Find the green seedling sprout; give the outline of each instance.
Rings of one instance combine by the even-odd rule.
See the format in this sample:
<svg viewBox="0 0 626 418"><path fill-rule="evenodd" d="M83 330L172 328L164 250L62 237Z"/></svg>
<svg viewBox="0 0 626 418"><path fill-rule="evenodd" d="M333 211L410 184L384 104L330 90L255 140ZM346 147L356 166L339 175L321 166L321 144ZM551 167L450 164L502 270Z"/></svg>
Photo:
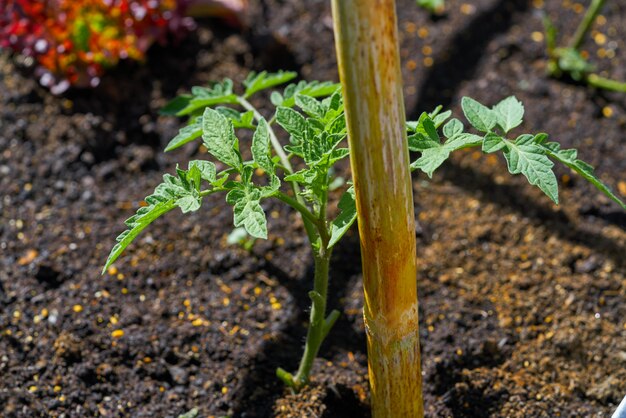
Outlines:
<svg viewBox="0 0 626 418"><path fill-rule="evenodd" d="M622 92L626 92L626 82L622 82L603 77L595 73L595 66L588 61L582 54L580 49L595 20L606 2L606 0L592 0L592 1L568 46L564 47L557 46L557 29L547 15L544 15L543 21L546 34L546 46L549 58L548 65L548 71L550 75L558 78L568 74L573 80L584 82L594 87L611 91Z"/></svg>
<svg viewBox="0 0 626 418"><path fill-rule="evenodd" d="M238 245L243 249L247 251L251 251L255 243L256 239L250 236L246 231L244 227L235 227L227 237L227 243L230 245Z"/></svg>
<svg viewBox="0 0 626 418"><path fill-rule="evenodd" d="M417 5L431 13L433 15L440 15L444 13L445 9L445 0L416 0Z"/></svg>

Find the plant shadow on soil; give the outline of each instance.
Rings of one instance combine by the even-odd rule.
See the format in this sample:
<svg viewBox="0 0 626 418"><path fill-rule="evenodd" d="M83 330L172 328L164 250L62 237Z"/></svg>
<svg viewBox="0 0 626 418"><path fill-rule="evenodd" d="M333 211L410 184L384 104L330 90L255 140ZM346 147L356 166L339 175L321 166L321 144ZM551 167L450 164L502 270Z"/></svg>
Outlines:
<svg viewBox="0 0 626 418"><path fill-rule="evenodd" d="M417 120L422 111L429 111L441 104L444 109L448 108L461 83L472 78L489 42L500 34L508 30L516 14L525 12L530 6L530 0L498 0L467 23L464 29L459 30L457 34L442 51L446 51L442 55L435 58L435 64L426 71L426 75L418 89L417 101L414 107L416 113L409 115L409 120Z"/></svg>
<svg viewBox="0 0 626 418"><path fill-rule="evenodd" d="M534 199L516 185L506 184L497 184L489 177L468 166L463 166L457 163L452 163L442 168L443 177L457 186L466 190L472 190L479 193L481 199L501 206L533 220L537 225L549 223L551 231L563 239L595 248L614 261L618 267L626 265L626 261L623 256L626 252L625 248L617 242L599 232L592 231L569 218L565 213L555 211ZM591 206L580 214L599 218L623 228L626 224L626 215L621 211L611 211L603 214L596 206Z"/></svg>

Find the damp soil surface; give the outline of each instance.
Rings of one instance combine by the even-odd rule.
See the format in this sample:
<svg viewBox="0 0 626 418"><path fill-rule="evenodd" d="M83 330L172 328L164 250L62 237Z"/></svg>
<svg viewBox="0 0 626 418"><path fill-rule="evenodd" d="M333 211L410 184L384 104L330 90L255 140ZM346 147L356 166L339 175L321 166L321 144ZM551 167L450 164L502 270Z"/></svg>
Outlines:
<svg viewBox="0 0 626 418"><path fill-rule="evenodd" d="M179 45L152 48L145 65L127 63L108 73L98 88L55 97L37 85L15 57L0 54L0 413L2 417L175 417L197 406L202 417L364 417L370 414L358 237L355 227L333 253L330 306L343 312L315 363L312 386L297 395L288 393L275 378L275 368L296 369L304 337L312 278L312 261L299 217L281 205L267 201L270 236L248 251L226 243L233 213L220 196L207 200L200 211L184 217L178 210L157 221L103 277L99 273L116 235L165 173L192 158L204 158L193 144L166 155L161 151L183 121L158 115L158 109L177 93L227 76L241 82L250 70L297 70L304 79L337 79L329 1L313 0L251 2L248 28L241 32L220 26L219 22L201 22L199 30ZM626 214L566 169L557 168L562 202L558 208L522 178L508 176L503 160L469 151L456 156L430 179L420 174L414 180L418 245L418 278L425 409L427 417L608 417L626 392ZM541 14L546 13L554 19L564 43L574 31L587 1L448 0L445 15L431 18L411 0L398 1L406 107L411 120L440 103L459 114L460 97L468 94L489 105L513 93L526 104L526 130L548 132L567 147L573 147L622 198L626 198L626 97L546 77ZM626 7L610 1L583 48L604 74L626 81Z"/></svg>

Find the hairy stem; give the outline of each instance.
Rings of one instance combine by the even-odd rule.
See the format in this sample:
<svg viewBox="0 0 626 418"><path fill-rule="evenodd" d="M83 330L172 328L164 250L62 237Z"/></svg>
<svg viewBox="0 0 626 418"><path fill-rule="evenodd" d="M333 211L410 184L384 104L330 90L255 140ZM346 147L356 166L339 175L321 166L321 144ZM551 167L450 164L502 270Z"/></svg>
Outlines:
<svg viewBox="0 0 626 418"><path fill-rule="evenodd" d="M289 161L289 160L276 136L274 131L270 127L269 132L270 140L275 152L279 157L282 165L287 169L289 174L293 174L293 169ZM255 118L258 121L263 117L253 105L243 97L238 97L238 100L241 106L247 110L252 111Z"/></svg>
<svg viewBox="0 0 626 418"><path fill-rule="evenodd" d="M308 383L311 370L314 360L317 356L321 345L329 329L327 325L325 314L326 307L329 272L330 252L324 249L315 255L314 290L308 294L312 301L309 324L304 351L298 370L293 379L293 383L296 390L302 387Z"/></svg>
<svg viewBox="0 0 626 418"><path fill-rule="evenodd" d="M212 188L214 189L204 190L199 192L199 196L201 197L205 197L207 196L218 192L227 191L227 189L221 188Z"/></svg>
<svg viewBox="0 0 626 418"><path fill-rule="evenodd" d="M320 225L319 219L303 204L298 200L282 192L279 191L273 196L287 204L299 212L304 220L309 222L313 225L319 229Z"/></svg>
<svg viewBox="0 0 626 418"><path fill-rule="evenodd" d="M570 43L570 47L574 49L578 50L582 44L593 23L606 1L607 0L593 0L581 22L576 31L575 34Z"/></svg>
<svg viewBox="0 0 626 418"><path fill-rule="evenodd" d="M319 213L315 215L293 198L281 192L277 192L275 197L291 206L302 214L303 218L308 220L317 227L317 232L320 238L317 245L312 245L314 256L314 290L308 293L311 300L311 307L309 325L305 342L304 352L297 373L293 375L280 368L277 371L277 376L288 386L297 391L308 383L313 364L323 341L339 316L339 311L333 311L326 317L326 308L329 277L329 266L332 250L328 248L330 236L327 228L326 209L326 202L323 203Z"/></svg>

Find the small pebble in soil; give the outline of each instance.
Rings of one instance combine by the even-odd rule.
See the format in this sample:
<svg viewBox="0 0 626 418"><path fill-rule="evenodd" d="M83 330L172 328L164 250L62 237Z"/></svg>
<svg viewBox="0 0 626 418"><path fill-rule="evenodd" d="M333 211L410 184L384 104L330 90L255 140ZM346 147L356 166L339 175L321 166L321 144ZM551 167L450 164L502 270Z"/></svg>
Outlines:
<svg viewBox="0 0 626 418"><path fill-rule="evenodd" d="M115 338L120 338L124 336L124 331L120 329L116 330L114 330L111 334L112 337Z"/></svg>

